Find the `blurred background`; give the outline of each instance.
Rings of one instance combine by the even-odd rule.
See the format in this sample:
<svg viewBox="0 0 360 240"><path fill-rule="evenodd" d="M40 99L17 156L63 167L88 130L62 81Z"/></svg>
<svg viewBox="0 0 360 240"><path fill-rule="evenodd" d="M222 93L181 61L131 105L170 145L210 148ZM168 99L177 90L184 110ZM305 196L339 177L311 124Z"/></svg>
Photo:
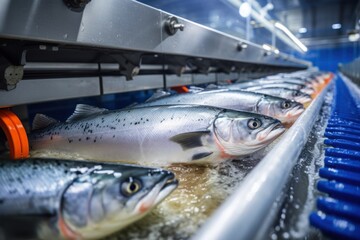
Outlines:
<svg viewBox="0 0 360 240"><path fill-rule="evenodd" d="M209 27L264 46L274 48L312 62L322 70L337 71L338 63L348 63L360 55L359 27L360 23L360 1L354 0L249 0L214 0L210 1L196 0L185 0L181 1L171 0L139 0L141 2ZM288 30L307 47L307 51L301 50L293 41L289 40Z"/></svg>

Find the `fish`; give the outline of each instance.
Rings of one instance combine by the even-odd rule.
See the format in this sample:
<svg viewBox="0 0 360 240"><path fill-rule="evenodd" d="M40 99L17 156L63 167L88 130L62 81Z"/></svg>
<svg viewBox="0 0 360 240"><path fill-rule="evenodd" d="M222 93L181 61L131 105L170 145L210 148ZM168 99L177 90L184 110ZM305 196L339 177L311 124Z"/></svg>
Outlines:
<svg viewBox="0 0 360 240"><path fill-rule="evenodd" d="M301 72L303 73L299 73L287 74L282 77L288 77L292 78L301 79L308 82L313 82L320 86L322 86L326 84L327 82L325 78L326 78L326 75L323 75L326 73L320 72Z"/></svg>
<svg viewBox="0 0 360 240"><path fill-rule="evenodd" d="M215 90L206 90L196 93L188 93L159 96L156 98L150 98L150 100L142 104L133 107L159 106L164 105L186 104L211 106L216 107L239 111L244 111L256 113L278 119L283 123L293 123L300 115L304 110L303 104L291 100L259 93L256 93L238 90L217 89Z"/></svg>
<svg viewBox="0 0 360 240"><path fill-rule="evenodd" d="M235 82L246 86L256 86L260 84L280 83L290 83L299 85L303 85L309 87L313 86L312 85L312 82L308 82L301 79L292 78L270 77L271 78L268 77L264 78L257 79L251 80L241 81Z"/></svg>
<svg viewBox="0 0 360 240"><path fill-rule="evenodd" d="M310 77L304 75L294 74L276 74L278 75L273 75L265 77L265 79L272 79L274 80L279 79L288 80L288 79L301 81L307 83L315 82L314 81L314 79Z"/></svg>
<svg viewBox="0 0 360 240"><path fill-rule="evenodd" d="M33 239L97 239L107 236L120 230L143 217L173 191L178 185L175 175L170 171L160 169L113 163L97 163L86 161L76 161L53 159L39 159L34 158L22 160L0 160L0 183L2 187L0 194L0 231L6 234L29 234L30 230ZM13 237L8 238L24 239L24 236ZM31 229L23 230L29 225Z"/></svg>
<svg viewBox="0 0 360 240"><path fill-rule="evenodd" d="M77 156L95 160L127 162L148 165L166 166L176 163L217 164L222 161L250 154L266 146L283 133L285 129L279 120L253 113L235 111L212 107L191 105L165 106L160 106L114 110L107 110L83 104L78 104L74 113L66 122L58 122L43 115L36 115L33 124L34 131L29 134L29 141L32 151L50 151L76 154Z"/></svg>
<svg viewBox="0 0 360 240"><path fill-rule="evenodd" d="M282 88L286 88L294 90L299 90L299 91L312 96L316 93L314 89L310 88L308 88L303 85L288 83L270 83L268 84L264 84L250 87L242 88L238 88L242 86L236 86L234 83L233 86L228 87L228 89L240 89L248 91L255 91L259 89L268 88L275 88L273 87Z"/></svg>
<svg viewBox="0 0 360 240"><path fill-rule="evenodd" d="M326 82L319 78L315 78L303 76L290 75L288 76L284 76L280 77L274 76L267 77L266 79L277 80L277 79L281 79L281 81L287 82L302 83L309 87L313 89L318 93L319 93L324 86L325 83Z"/></svg>
<svg viewBox="0 0 360 240"><path fill-rule="evenodd" d="M221 87L234 90L239 90L244 89L248 91L252 91L258 89L266 87L274 87L287 88L295 90L300 90L300 91L310 95L316 93L315 89L311 87L309 87L303 84L288 82L282 81L284 82L277 81L273 80L275 81L268 81L266 82L249 84L245 83L236 83L224 86Z"/></svg>
<svg viewBox="0 0 360 240"><path fill-rule="evenodd" d="M312 101L312 97L310 95L300 91L301 90L295 90L287 88L270 87L268 88L262 88L254 91L254 92L259 93L275 96L288 99L293 100L300 103L304 105L307 104L308 104Z"/></svg>
<svg viewBox="0 0 360 240"><path fill-rule="evenodd" d="M257 90L251 92L262 93L268 95L289 99L300 103L304 105L309 104L312 100L312 99L311 95L305 93L300 90L285 88L277 87L273 87L265 85L265 86L257 88L256 87ZM195 93L200 92L206 90L222 89L226 89L213 84L209 84L205 89L203 88L190 86L189 92ZM170 95L170 94L166 92L162 92L162 95ZM241 89L238 91L249 91L246 89Z"/></svg>

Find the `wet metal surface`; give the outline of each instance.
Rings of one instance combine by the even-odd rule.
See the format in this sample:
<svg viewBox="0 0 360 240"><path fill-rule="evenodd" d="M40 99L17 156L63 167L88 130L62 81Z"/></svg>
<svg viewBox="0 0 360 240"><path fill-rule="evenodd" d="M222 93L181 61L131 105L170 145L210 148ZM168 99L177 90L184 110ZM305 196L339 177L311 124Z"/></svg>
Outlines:
<svg viewBox="0 0 360 240"><path fill-rule="evenodd" d="M324 239L324 236L317 230L309 226L309 213L315 210L316 198L321 194L316 188L316 184L319 179L318 170L323 167L324 151L325 146L323 142L324 138L322 137L330 114L330 109L333 96L333 92L329 92L325 99L323 106L319 115L311 132L307 142L301 154L298 162L292 172L292 176L288 186L284 202L271 230L268 237L273 240L282 239Z"/></svg>

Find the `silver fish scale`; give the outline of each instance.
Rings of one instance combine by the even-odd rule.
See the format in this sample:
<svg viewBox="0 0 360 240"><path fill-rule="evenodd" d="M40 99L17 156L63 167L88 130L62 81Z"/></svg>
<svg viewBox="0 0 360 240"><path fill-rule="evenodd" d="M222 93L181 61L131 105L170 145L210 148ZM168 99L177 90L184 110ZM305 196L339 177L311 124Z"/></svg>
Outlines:
<svg viewBox="0 0 360 240"><path fill-rule="evenodd" d="M305 86L303 85L296 84L290 83L269 83L267 84L262 84L255 86L249 86L245 87L241 85L233 84L228 86L227 88L230 89L245 89L250 91L265 88L272 87L285 88L299 90L303 88Z"/></svg>
<svg viewBox="0 0 360 240"><path fill-rule="evenodd" d="M291 95L297 91L298 90L294 90L285 88L262 88L264 89L260 89L256 90L256 92L261 93L272 95L277 95L281 97L290 99L294 96Z"/></svg>
<svg viewBox="0 0 360 240"><path fill-rule="evenodd" d="M113 160L129 162L134 162L143 161L147 159L154 160L166 157L164 151L175 152L181 151L181 146L169 140L172 136L183 133L206 130L222 109L202 106L185 106L174 106L141 108L125 110L110 111L96 115L71 123L63 123L53 127L41 131L37 131L30 135L30 142L32 149L39 150L44 149L78 154L85 158L104 160Z"/></svg>
<svg viewBox="0 0 360 240"><path fill-rule="evenodd" d="M153 106L157 105L182 104L194 104L205 105L236 110L253 112L257 112L256 104L263 98L266 97L270 99L268 100L278 101L282 100L271 96L266 96L262 94L258 93L254 93L242 91L211 90L197 93L178 94L153 100L134 107Z"/></svg>
<svg viewBox="0 0 360 240"><path fill-rule="evenodd" d="M259 79L257 80L252 80L248 81L240 82L233 84L242 88L245 88L255 86L270 84L279 83L293 84L298 85L305 86L305 85L304 81L300 80L292 79Z"/></svg>
<svg viewBox="0 0 360 240"><path fill-rule="evenodd" d="M78 174L70 172L66 164L58 163L60 162L41 160L37 160L33 161L20 161L15 163L7 164L6 162L0 163L0 183L1 187L0 196L0 212L3 213L7 211L7 206L16 206L17 209L23 209L23 211L38 211L37 206L33 206L30 200L32 198L37 198L35 202L39 203L38 207L47 207L45 206L56 204L58 193Z"/></svg>

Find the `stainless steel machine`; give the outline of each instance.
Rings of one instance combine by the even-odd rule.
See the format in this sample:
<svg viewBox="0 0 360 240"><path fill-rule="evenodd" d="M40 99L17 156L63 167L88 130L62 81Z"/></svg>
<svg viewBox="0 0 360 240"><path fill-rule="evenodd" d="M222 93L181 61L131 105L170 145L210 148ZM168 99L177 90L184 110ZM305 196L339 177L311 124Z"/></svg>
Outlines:
<svg viewBox="0 0 360 240"><path fill-rule="evenodd" d="M211 29L185 19L131 0L110 0L106 1L94 0L37 0L31 1L11 0L0 0L0 64L0 107L4 108L56 100L129 92L152 89L165 89L171 87L212 83L234 79L247 79L308 69L312 67L311 63L293 57ZM288 190L289 179L322 107L333 85L329 84L285 135L247 175L242 182L206 222L198 229L191 239L266 239L271 231L285 195Z"/></svg>

